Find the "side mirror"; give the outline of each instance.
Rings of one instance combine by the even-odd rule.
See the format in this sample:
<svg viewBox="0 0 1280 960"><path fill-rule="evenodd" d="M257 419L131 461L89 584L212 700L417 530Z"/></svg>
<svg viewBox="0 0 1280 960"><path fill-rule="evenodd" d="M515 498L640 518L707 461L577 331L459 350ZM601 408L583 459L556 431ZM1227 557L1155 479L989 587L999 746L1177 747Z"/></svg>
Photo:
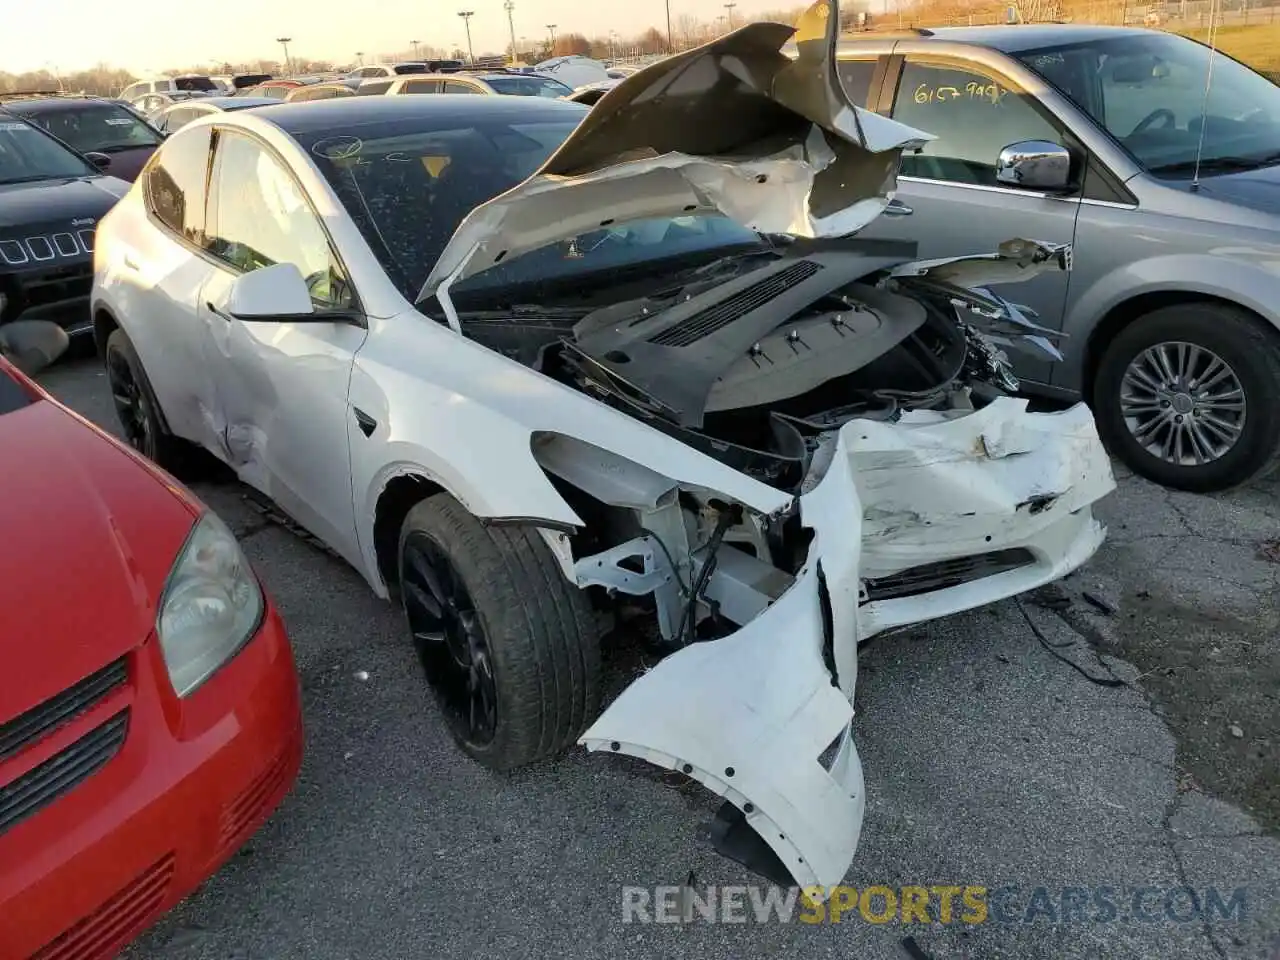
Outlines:
<svg viewBox="0 0 1280 960"><path fill-rule="evenodd" d="M1022 141L1005 147L1000 151L996 163L996 180L1002 185L1047 191L1065 191L1071 188L1071 156L1067 149L1058 144L1047 141Z"/></svg>
<svg viewBox="0 0 1280 960"><path fill-rule="evenodd" d="M297 266L291 263L280 263L241 274L233 283L226 308L230 315L243 320L310 320L316 313L307 285Z"/></svg>
<svg viewBox="0 0 1280 960"><path fill-rule="evenodd" d="M106 154L98 152L89 152L84 155L94 166L101 170L107 170L111 164L111 157Z"/></svg>

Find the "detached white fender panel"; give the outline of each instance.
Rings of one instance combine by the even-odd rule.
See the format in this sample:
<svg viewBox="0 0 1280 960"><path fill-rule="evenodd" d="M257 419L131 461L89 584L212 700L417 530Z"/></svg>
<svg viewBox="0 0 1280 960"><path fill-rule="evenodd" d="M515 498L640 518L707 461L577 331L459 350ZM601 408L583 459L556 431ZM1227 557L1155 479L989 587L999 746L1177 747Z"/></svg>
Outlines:
<svg viewBox="0 0 1280 960"><path fill-rule="evenodd" d="M849 700L834 686L822 656L824 633L816 570L811 563L791 589L757 619L730 636L711 642L693 644L671 655L624 691L580 740L591 750L624 753L690 776L734 804L800 885L833 886L843 879L858 844L865 804L862 768L849 732L853 712ZM830 771L820 765L820 757L836 740L840 743Z"/></svg>

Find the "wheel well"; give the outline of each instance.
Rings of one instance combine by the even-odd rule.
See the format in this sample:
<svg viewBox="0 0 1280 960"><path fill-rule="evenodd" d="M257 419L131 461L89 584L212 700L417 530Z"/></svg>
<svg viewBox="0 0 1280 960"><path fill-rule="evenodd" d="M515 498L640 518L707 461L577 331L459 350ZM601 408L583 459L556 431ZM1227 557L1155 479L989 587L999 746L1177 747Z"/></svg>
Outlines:
<svg viewBox="0 0 1280 960"><path fill-rule="evenodd" d="M1157 291L1136 296L1113 307L1094 328L1086 343L1082 372L1082 398L1091 402L1096 371L1102 356L1110 342L1128 325L1143 315L1168 306L1191 303L1207 303L1230 307L1255 317L1266 324L1265 318L1231 300L1213 295L1187 291Z"/></svg>
<svg viewBox="0 0 1280 960"><path fill-rule="evenodd" d="M97 354L100 360L105 359L106 343L111 333L118 328L118 324L110 313L104 309L100 309L95 312L93 319L93 337Z"/></svg>
<svg viewBox="0 0 1280 960"><path fill-rule="evenodd" d="M445 491L443 487L419 475L400 475L392 479L381 492L376 505L373 532L374 547L379 573L386 584L392 598L398 599L399 593L398 558L399 537L406 516L416 504L429 497Z"/></svg>

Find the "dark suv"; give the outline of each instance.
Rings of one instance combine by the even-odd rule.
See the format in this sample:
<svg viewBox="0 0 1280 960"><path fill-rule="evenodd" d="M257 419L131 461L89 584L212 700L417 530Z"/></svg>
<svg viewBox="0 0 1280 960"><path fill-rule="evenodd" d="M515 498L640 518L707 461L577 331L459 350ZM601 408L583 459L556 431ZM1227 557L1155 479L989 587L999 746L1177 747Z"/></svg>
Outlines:
<svg viewBox="0 0 1280 960"><path fill-rule="evenodd" d="M163 138L162 134L123 105L105 98L56 94L15 94L0 97L4 108L36 123L81 153L102 153L111 157L106 173L132 182Z"/></svg>
<svg viewBox="0 0 1280 960"><path fill-rule="evenodd" d="M127 191L129 185L116 177L104 175L99 166L110 162L105 154L81 155L39 127L0 106L0 325L19 319L51 319L72 334L92 331L88 302L92 282L94 235L98 221Z"/></svg>

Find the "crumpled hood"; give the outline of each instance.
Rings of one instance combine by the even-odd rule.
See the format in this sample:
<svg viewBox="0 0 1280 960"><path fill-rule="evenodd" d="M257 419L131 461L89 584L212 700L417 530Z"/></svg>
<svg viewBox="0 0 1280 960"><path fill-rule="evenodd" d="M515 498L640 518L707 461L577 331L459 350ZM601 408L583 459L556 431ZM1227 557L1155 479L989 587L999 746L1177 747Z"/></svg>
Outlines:
<svg viewBox="0 0 1280 960"><path fill-rule="evenodd" d="M476 208L461 222L423 286L419 300L438 293L448 312L447 287L500 261L606 226L650 218L722 213L753 230L805 237L844 236L864 227L881 213L894 193L902 149L932 140L933 136L853 106L835 72L839 14L835 0L817 0L793 27L777 23L752 23L714 41L646 67L611 89L540 169L516 187ZM782 49L794 39L798 56L789 57Z"/></svg>
<svg viewBox="0 0 1280 960"><path fill-rule="evenodd" d="M172 563L195 522L196 508L186 493L168 487L160 475L55 402L42 397L22 406L6 402L0 409L0 536L6 547L0 554L0 643L0 724L40 703L145 641L153 628L159 596ZM12 400L14 381L0 362L0 390Z"/></svg>

